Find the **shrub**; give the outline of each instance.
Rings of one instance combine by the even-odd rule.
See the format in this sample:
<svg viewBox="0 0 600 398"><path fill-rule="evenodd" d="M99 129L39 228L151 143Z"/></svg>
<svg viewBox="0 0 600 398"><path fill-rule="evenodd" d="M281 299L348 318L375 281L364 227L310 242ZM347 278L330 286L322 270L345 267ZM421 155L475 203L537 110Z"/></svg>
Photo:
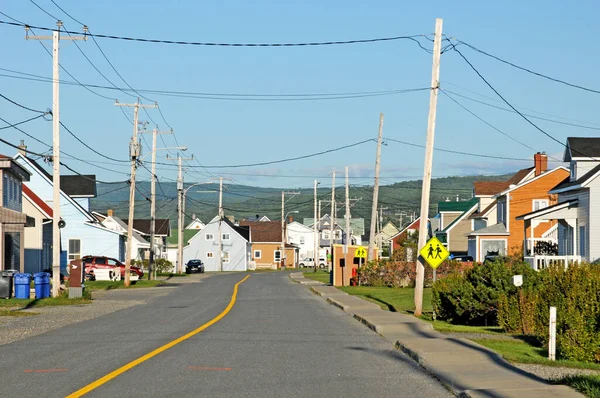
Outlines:
<svg viewBox="0 0 600 398"><path fill-rule="evenodd" d="M173 264L169 260L161 258L155 259L154 265L157 273L160 273L173 271ZM146 259L142 260L131 260L131 264L144 269L147 272L149 268L149 261Z"/></svg>
<svg viewBox="0 0 600 398"><path fill-rule="evenodd" d="M504 262L496 261L481 265L477 265L467 270L462 274L456 272L436 282L433 286L433 305L434 309L441 319L445 319L454 323L481 325L498 325L498 305L500 297L504 294L512 292L516 289L512 283L512 276L516 274L530 274L535 273L527 264L514 261ZM532 279L536 276L532 276L526 279Z"/></svg>

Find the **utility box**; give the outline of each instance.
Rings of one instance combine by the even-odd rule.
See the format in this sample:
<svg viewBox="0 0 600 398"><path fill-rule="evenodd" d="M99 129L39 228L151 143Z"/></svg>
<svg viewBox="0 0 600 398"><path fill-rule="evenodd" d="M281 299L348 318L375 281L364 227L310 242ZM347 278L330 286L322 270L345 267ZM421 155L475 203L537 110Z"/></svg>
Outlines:
<svg viewBox="0 0 600 398"><path fill-rule="evenodd" d="M366 260L355 257L356 251L361 248L361 246L351 245L348 246L348 252L344 255L344 245L339 245L337 244L333 246L333 261L332 278L331 278L333 286L350 286L353 268L357 268L357 270L360 274L360 269L366 262ZM373 254L373 258L377 260L377 248L374 248ZM361 264L357 267L353 267L354 264Z"/></svg>

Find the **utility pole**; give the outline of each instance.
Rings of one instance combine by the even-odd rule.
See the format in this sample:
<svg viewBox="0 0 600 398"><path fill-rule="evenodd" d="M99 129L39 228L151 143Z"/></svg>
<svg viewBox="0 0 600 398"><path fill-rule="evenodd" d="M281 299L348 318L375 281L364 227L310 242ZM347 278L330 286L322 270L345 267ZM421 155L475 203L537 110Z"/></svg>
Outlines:
<svg viewBox="0 0 600 398"><path fill-rule="evenodd" d="M282 191L282 198L281 216L282 222L281 220L282 235L279 268L285 268L285 245L286 241L285 236L285 222L286 224L285 215L285 196L286 194L294 196L300 194L300 192L290 192Z"/></svg>
<svg viewBox="0 0 600 398"><path fill-rule="evenodd" d="M367 261L373 260L373 251L375 244L375 231L377 219L377 212L379 188L380 161L381 157L382 131L384 118L384 114L380 112L379 125L378 138L376 154L375 175L373 197L371 218L369 243L367 255Z"/></svg>
<svg viewBox="0 0 600 398"><path fill-rule="evenodd" d="M223 181L223 177L219 177L219 202L218 211L219 215L218 234L218 257L219 271L221 272L223 271L222 248L222 222L224 218L224 214L222 204Z"/></svg>
<svg viewBox="0 0 600 398"><path fill-rule="evenodd" d="M314 217L313 230L314 244L313 263L314 267L313 268L313 272L316 272L317 268L317 263L319 259L319 254L318 250L319 248L318 233L318 229L317 227L320 220L317 219L318 214L317 213L317 187L319 183L315 178L314 183Z"/></svg>
<svg viewBox="0 0 600 398"><path fill-rule="evenodd" d="M156 195L156 163L157 141L157 134L173 134L173 131L160 131L156 128L152 130L152 148L151 191L151 220L150 243L149 263L148 272L148 280L152 280L152 274L154 267L155 249L154 251L155 229Z"/></svg>
<svg viewBox="0 0 600 398"><path fill-rule="evenodd" d="M432 169L433 153L437 103L439 84L442 31L443 20L437 17L436 21L434 41L429 114L428 119L427 138L426 145L422 191L418 245L417 250L419 250L425 246L428 236L429 201L430 197L430 189ZM424 277L424 260L418 256L416 264L416 280L414 297L415 305L414 316L419 317L422 313L422 309Z"/></svg>
<svg viewBox="0 0 600 398"><path fill-rule="evenodd" d="M182 161L185 160L193 160L193 155L189 158L182 158L178 153L177 158L172 158L167 155L167 160L177 160L178 164L178 176L177 180L178 200L178 252L177 269L177 273L183 273L183 227L184 220L183 197L183 187L184 183Z"/></svg>
<svg viewBox="0 0 600 398"><path fill-rule="evenodd" d="M59 46L60 40L87 40L87 35L60 37L60 30L63 25L62 20L57 21L57 29L53 31L52 36L29 36L29 27L25 27L26 34L25 40L52 40L53 46L53 105L52 109L53 123L53 201L52 205L53 211L53 242L52 247L53 251L52 280L52 297L58 297L60 293L60 259L61 243L59 221L60 223L60 119L59 73ZM86 34L88 29L84 24L83 29Z"/></svg>
<svg viewBox="0 0 600 398"><path fill-rule="evenodd" d="M141 149L137 139L139 120L138 122L139 108L156 108L158 104L146 105L140 103L138 98L137 102L133 104L122 104L117 101L115 102L115 106L134 107L133 130L133 134L130 143L131 174L130 183L129 210L128 226L126 250L125 269L125 275L124 286L130 286L130 269L131 265L133 224L134 220L135 190L135 178L138 160L141 153Z"/></svg>
<svg viewBox="0 0 600 398"><path fill-rule="evenodd" d="M345 190L345 205L346 209L345 218L346 218L345 222L346 236L344 250L344 254L347 255L348 251L348 246L350 242L351 245L350 222L350 208L349 185L349 173L348 166L345 166L345 178L346 176L345 183L346 181Z"/></svg>
<svg viewBox="0 0 600 398"><path fill-rule="evenodd" d="M332 262L330 265L332 270L333 266L333 255L335 239L335 232L336 214L335 191L335 182L336 172L337 171L333 170L332 175L332 185L331 208L331 220L330 239L331 249L330 247L331 253L330 251Z"/></svg>

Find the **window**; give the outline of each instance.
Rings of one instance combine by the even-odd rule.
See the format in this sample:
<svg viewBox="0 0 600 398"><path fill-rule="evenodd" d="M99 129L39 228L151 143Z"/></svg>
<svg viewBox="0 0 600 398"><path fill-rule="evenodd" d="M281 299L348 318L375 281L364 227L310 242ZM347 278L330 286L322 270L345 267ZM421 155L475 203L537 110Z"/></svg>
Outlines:
<svg viewBox="0 0 600 398"><path fill-rule="evenodd" d="M336 230L335 233L335 239L337 240L341 240L342 238L342 231L340 230Z"/></svg>
<svg viewBox="0 0 600 398"><path fill-rule="evenodd" d="M214 235L212 234L207 233L205 236L205 238L207 241L211 241L214 240Z"/></svg>
<svg viewBox="0 0 600 398"><path fill-rule="evenodd" d="M206 258L213 258L214 256L213 252L207 252L206 254Z"/></svg>
<svg viewBox="0 0 600 398"><path fill-rule="evenodd" d="M69 261L79 259L81 258L81 243L80 239L69 239L68 242L68 247L69 251L68 256Z"/></svg>
<svg viewBox="0 0 600 398"><path fill-rule="evenodd" d="M323 230L323 239L325 240L329 240L330 238L330 232L329 230L325 230L324 232Z"/></svg>
<svg viewBox="0 0 600 398"><path fill-rule="evenodd" d="M21 264L20 260L21 234L17 232L8 232L4 234L4 259L5 263L4 265L5 269L20 269Z"/></svg>
<svg viewBox="0 0 600 398"><path fill-rule="evenodd" d="M2 173L3 177L2 182L2 206L16 211L22 211L22 199L21 184L19 180L11 175L6 173Z"/></svg>
<svg viewBox="0 0 600 398"><path fill-rule="evenodd" d="M281 261L281 251L279 250L275 250L274 253L274 261L277 262Z"/></svg>
<svg viewBox="0 0 600 398"><path fill-rule="evenodd" d="M95 264L98 265L105 265L106 263L106 258L102 257L97 257L95 260Z"/></svg>
<svg viewBox="0 0 600 398"><path fill-rule="evenodd" d="M301 245L305 244L305 238L304 236L300 236L300 239L299 240Z"/></svg>
<svg viewBox="0 0 600 398"><path fill-rule="evenodd" d="M257 259L261 259L261 250L255 250L254 253L254 258Z"/></svg>
<svg viewBox="0 0 600 398"><path fill-rule="evenodd" d="M570 180L571 182L576 180L576 163L575 161L571 161L570 166Z"/></svg>
<svg viewBox="0 0 600 398"><path fill-rule="evenodd" d="M537 200L533 200L532 210L535 211L548 207L548 199L535 199Z"/></svg>
<svg viewBox="0 0 600 398"><path fill-rule="evenodd" d="M579 243L579 252L578 254L583 257L587 257L587 245L586 226L580 226L579 229L579 237L578 235Z"/></svg>
<svg viewBox="0 0 600 398"><path fill-rule="evenodd" d="M501 222L505 224L506 226L506 202L503 200L497 202L497 218L499 223Z"/></svg>
<svg viewBox="0 0 600 398"><path fill-rule="evenodd" d="M230 240L230 234L228 233L223 233L222 236L222 240Z"/></svg>
<svg viewBox="0 0 600 398"><path fill-rule="evenodd" d="M229 251L224 251L223 253L223 257L222 259L223 263L228 263L230 262L230 258Z"/></svg>
<svg viewBox="0 0 600 398"><path fill-rule="evenodd" d="M114 259L108 259L107 263L109 264L107 265L113 266L117 266L120 264Z"/></svg>

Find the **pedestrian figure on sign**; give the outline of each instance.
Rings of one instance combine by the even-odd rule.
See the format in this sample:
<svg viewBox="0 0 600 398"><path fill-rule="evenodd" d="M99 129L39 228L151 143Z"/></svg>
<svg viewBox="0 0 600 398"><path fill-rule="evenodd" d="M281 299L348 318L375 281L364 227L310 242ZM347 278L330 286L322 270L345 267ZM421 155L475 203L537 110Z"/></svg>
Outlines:
<svg viewBox="0 0 600 398"><path fill-rule="evenodd" d="M439 244L438 244L435 250L436 254L435 258L437 258L441 259L441 257L442 249L441 249Z"/></svg>
<svg viewBox="0 0 600 398"><path fill-rule="evenodd" d="M434 258L433 253L434 253L434 249L432 244L431 243L428 249L428 253L427 258Z"/></svg>

